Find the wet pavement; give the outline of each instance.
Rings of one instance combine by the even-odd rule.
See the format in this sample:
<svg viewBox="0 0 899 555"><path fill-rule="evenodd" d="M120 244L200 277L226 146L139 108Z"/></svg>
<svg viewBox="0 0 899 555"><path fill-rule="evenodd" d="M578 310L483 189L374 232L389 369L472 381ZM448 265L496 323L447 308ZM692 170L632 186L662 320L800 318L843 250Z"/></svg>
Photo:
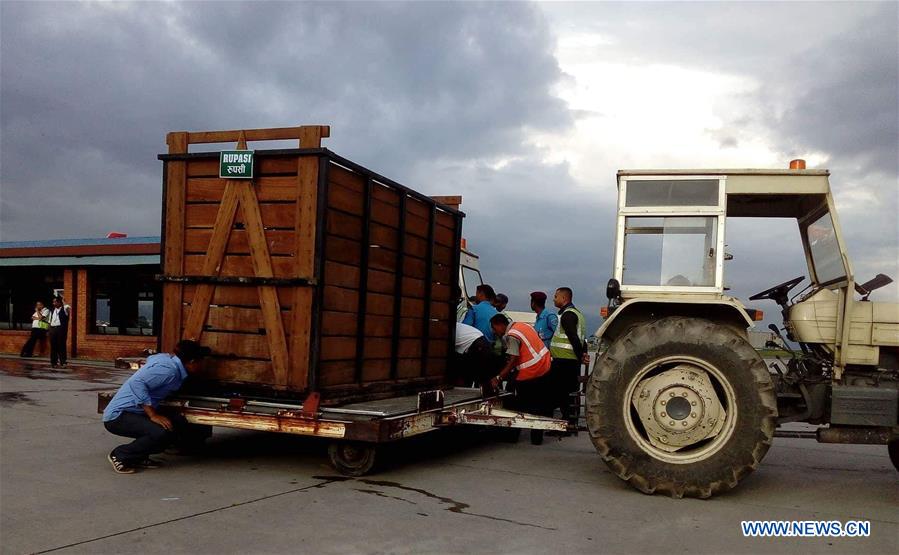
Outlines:
<svg viewBox="0 0 899 555"><path fill-rule="evenodd" d="M167 466L130 475L114 475L105 456L120 440L104 431L97 409L97 391L114 389L132 372L103 365L75 362L67 369L51 369L46 361L0 358L0 553L295 553L597 553L899 553L899 474L893 468L883 446L822 445L809 440L777 439L759 471L748 477L734 492L709 500L677 500L637 493L609 472L584 434L534 447L524 439L516 444L497 441L496 434L458 430L411 439L389 448L381 472L357 480L338 476L327 463L326 442L315 439L218 429L202 456L161 455ZM870 520L872 534L867 538L743 538L739 522L750 519L781 520Z"/></svg>

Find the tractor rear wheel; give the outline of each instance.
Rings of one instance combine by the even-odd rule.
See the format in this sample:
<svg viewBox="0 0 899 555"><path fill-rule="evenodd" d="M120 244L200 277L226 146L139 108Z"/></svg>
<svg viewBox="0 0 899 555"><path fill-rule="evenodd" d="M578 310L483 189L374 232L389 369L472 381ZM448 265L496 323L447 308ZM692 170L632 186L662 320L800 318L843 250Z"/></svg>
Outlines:
<svg viewBox="0 0 899 555"><path fill-rule="evenodd" d="M664 493L674 497L708 497L735 487L742 478L757 467L771 445L776 423L776 397L770 375L763 361L747 340L728 327L708 320L682 317L669 317L634 326L613 342L594 370L587 389L587 422L592 441L605 462L619 477L646 494Z"/></svg>

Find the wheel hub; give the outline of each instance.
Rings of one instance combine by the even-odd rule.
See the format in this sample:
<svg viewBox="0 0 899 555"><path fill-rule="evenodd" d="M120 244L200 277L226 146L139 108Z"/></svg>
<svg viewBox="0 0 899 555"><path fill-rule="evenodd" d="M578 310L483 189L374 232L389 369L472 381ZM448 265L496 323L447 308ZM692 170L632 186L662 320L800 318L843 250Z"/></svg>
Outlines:
<svg viewBox="0 0 899 555"><path fill-rule="evenodd" d="M634 390L632 401L651 444L660 450L672 452L716 436L723 427L727 415L706 371L690 364L680 364L674 367L639 382Z"/></svg>

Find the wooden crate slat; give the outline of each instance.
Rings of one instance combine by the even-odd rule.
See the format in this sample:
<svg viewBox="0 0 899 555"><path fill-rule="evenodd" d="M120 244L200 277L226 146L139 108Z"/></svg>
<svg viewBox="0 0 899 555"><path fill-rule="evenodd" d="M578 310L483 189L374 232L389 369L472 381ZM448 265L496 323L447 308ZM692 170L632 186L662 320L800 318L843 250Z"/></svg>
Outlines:
<svg viewBox="0 0 899 555"><path fill-rule="evenodd" d="M295 248L294 232L290 230L265 230L266 243L272 255L293 255ZM202 254L208 250L212 234L212 229L185 229L184 252L191 254ZM245 229L232 229L225 251L228 254L246 255L250 253L247 233Z"/></svg>
<svg viewBox="0 0 899 555"><path fill-rule="evenodd" d="M327 229L327 234L359 242L362 238L362 217L356 216L335 210L329 210Z"/></svg>
<svg viewBox="0 0 899 555"><path fill-rule="evenodd" d="M356 337L345 337L325 336L321 338L320 356L322 361L337 360L350 360L354 357L356 346Z"/></svg>
<svg viewBox="0 0 899 555"><path fill-rule="evenodd" d="M204 360L202 372L197 375L197 379L219 381L233 383L245 383L249 384L270 383L274 379L270 361L247 359L229 359L213 356Z"/></svg>
<svg viewBox="0 0 899 555"><path fill-rule="evenodd" d="M368 273L368 280L367 285L368 291L392 295L395 284L395 274L391 271L387 271L372 269Z"/></svg>
<svg viewBox="0 0 899 555"><path fill-rule="evenodd" d="M215 288L210 305L259 308L259 296L255 287L243 285L220 285ZM279 286L277 288L279 299L279 303L283 310L290 310L295 287ZM194 284L184 284L183 302L188 304L192 302L198 285ZM298 289L310 290L313 288L306 286Z"/></svg>
<svg viewBox="0 0 899 555"><path fill-rule="evenodd" d="M324 310L356 313L358 306L358 298L359 294L356 290L331 286L324 286L323 307Z"/></svg>
<svg viewBox="0 0 899 555"><path fill-rule="evenodd" d="M353 383L355 371L354 361L350 360L335 360L333 361L324 361L320 362L318 367L320 375L320 385L326 387L340 385L348 385Z"/></svg>
<svg viewBox="0 0 899 555"><path fill-rule="evenodd" d="M202 343L210 347L216 356L261 359L270 359L269 342L266 335L212 331L208 331L203 334Z"/></svg>
<svg viewBox="0 0 899 555"><path fill-rule="evenodd" d="M219 275L225 277L253 277L253 264L250 256L244 255L225 255ZM274 277L279 278L294 278L294 258L290 256L273 256L272 262ZM185 255L185 275L202 275L203 255Z"/></svg>
<svg viewBox="0 0 899 555"><path fill-rule="evenodd" d="M333 185L339 185L347 189L360 195L364 192L365 178L359 174L335 164L331 164L329 168L329 175L328 173L329 182Z"/></svg>
<svg viewBox="0 0 899 555"><path fill-rule="evenodd" d="M278 176L276 177L262 177L254 180L253 184L258 200L262 202L282 201L295 202L297 182L296 176ZM208 202L221 202L227 180L216 177L214 178L191 178L187 180L186 199L187 203Z"/></svg>
<svg viewBox="0 0 899 555"><path fill-rule="evenodd" d="M263 203L260 207L263 224L266 229L274 228L279 229L294 229L296 210L295 203ZM185 223L187 228L213 228L215 221L215 217L219 209L219 204L190 204L185 206ZM245 221L241 218L234 223L246 225Z"/></svg>
<svg viewBox="0 0 899 555"><path fill-rule="evenodd" d="M337 210L361 217L364 203L362 193L354 191L345 187L332 184L328 192L328 205L329 209Z"/></svg>
<svg viewBox="0 0 899 555"><path fill-rule="evenodd" d="M397 370L397 377L401 379L418 378L421 374L421 366L422 368L421 358L417 356L413 358L402 358L398 359Z"/></svg>
<svg viewBox="0 0 899 555"><path fill-rule="evenodd" d="M163 200L165 217L163 231L166 238L162 254L162 267L164 272L174 275L183 274L185 202L185 187L188 165L183 161L171 161L166 164L165 170L164 196ZM182 301L183 285L179 283L166 283L163 287L163 314L168 315L163 320L161 327L160 347L166 351L172 351L179 340L182 324ZM188 151L187 133L169 133L167 140L170 154L182 154Z"/></svg>
<svg viewBox="0 0 899 555"><path fill-rule="evenodd" d="M389 379L391 367L391 360L387 358L383 359L366 359L363 367L362 378L364 382L376 382Z"/></svg>
<svg viewBox="0 0 899 555"><path fill-rule="evenodd" d="M381 224L373 223L371 227L371 237L370 235L371 244L376 244L396 251L398 244L398 230L395 228Z"/></svg>
<svg viewBox="0 0 899 555"><path fill-rule="evenodd" d="M333 286L354 289L358 287L360 274L359 267L357 266L326 260L325 265L325 272L328 277L328 284Z"/></svg>

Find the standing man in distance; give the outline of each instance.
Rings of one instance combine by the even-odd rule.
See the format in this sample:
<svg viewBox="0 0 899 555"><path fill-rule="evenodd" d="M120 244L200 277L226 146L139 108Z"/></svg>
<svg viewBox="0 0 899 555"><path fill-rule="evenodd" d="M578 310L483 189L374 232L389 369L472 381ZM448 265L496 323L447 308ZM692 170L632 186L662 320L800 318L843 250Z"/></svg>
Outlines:
<svg viewBox="0 0 899 555"><path fill-rule="evenodd" d="M49 329L48 334L49 336L51 367L56 368L58 363L64 369L67 365L67 334L71 308L69 305L65 305L61 296L55 296L52 301L52 308L50 312Z"/></svg>
<svg viewBox="0 0 899 555"><path fill-rule="evenodd" d="M535 330L549 349L551 340L558 325L558 316L546 308L546 303L547 295L541 291L537 291L530 294L531 299L530 304L531 308L537 315L534 325Z"/></svg>
<svg viewBox="0 0 899 555"><path fill-rule="evenodd" d="M586 317L573 305L573 294L571 289L567 287L559 287L554 294L554 305L558 309L559 323L551 339L550 346L552 357L552 374L557 385L558 405L561 410L563 418L567 419L570 425L577 425L577 415L572 414L570 395L578 390L581 364L585 363L587 356L586 341Z"/></svg>
<svg viewBox="0 0 899 555"><path fill-rule="evenodd" d="M508 296L502 293L497 293L493 302L493 305L499 313L503 313L505 310L509 301Z"/></svg>
<svg viewBox="0 0 899 555"><path fill-rule="evenodd" d="M199 370L202 359L210 353L210 349L190 340L182 340L176 346L173 353L161 353L149 356L147 362L124 383L112 399L103 414L104 427L113 434L134 439L131 443L118 446L107 457L116 473L132 474L136 467L153 468L161 465L149 456L161 452L176 439L184 439L189 425L183 418L174 419L160 414L156 409L161 401L180 388L185 378Z"/></svg>
<svg viewBox="0 0 899 555"><path fill-rule="evenodd" d="M505 311L509 300L507 295L501 293L497 293L492 303L498 314L505 316L510 325L513 321L513 320ZM501 356L504 350L503 343L499 337L495 337L493 344L493 348L494 352L497 356Z"/></svg>
<svg viewBox="0 0 899 555"><path fill-rule="evenodd" d="M489 285L483 284L476 287L476 299L477 303L469 309L461 323L472 326L478 329L482 332L489 343L493 343L494 339L494 334L490 324L490 319L498 313L493 305L496 295L494 289Z"/></svg>
<svg viewBox="0 0 899 555"><path fill-rule="evenodd" d="M29 358L33 356L34 346L45 337L49 326L50 311L44 307L43 302L37 301L35 305L35 311L32 316L32 321L31 334L29 338L23 346L20 352L20 357Z"/></svg>

